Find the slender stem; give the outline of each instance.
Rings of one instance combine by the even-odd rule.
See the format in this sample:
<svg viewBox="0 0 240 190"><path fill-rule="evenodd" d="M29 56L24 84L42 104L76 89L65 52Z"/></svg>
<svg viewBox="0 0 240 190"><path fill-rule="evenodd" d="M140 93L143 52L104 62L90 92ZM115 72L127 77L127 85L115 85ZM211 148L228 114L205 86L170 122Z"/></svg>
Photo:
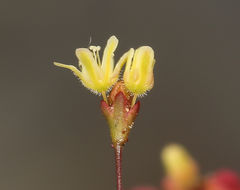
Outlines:
<svg viewBox="0 0 240 190"><path fill-rule="evenodd" d="M102 94L104 101L108 104L106 93L107 92L103 91Z"/></svg>
<svg viewBox="0 0 240 190"><path fill-rule="evenodd" d="M134 106L136 102L137 96L135 93L132 100L131 107L133 107Z"/></svg>
<svg viewBox="0 0 240 190"><path fill-rule="evenodd" d="M122 161L122 145L118 144L117 144L115 148L114 146L115 154L115 159L116 169L117 185L117 190L122 190L122 171L121 171L122 169L121 165Z"/></svg>

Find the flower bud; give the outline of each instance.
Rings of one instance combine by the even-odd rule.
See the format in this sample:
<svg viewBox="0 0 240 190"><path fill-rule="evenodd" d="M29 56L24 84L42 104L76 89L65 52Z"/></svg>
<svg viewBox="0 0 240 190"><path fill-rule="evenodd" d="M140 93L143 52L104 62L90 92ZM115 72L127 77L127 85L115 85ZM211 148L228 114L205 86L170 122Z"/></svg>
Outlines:
<svg viewBox="0 0 240 190"><path fill-rule="evenodd" d="M164 149L161 156L166 172L167 176L164 181L164 185L166 190L185 190L192 189L199 184L199 179L198 168L196 163L194 160L182 146L175 144L171 145L166 146Z"/></svg>

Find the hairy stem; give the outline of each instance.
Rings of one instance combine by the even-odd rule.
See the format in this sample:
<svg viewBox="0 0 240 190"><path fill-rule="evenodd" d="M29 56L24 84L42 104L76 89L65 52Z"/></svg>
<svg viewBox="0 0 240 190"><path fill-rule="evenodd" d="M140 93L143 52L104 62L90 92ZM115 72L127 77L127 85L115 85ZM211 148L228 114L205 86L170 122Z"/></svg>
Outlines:
<svg viewBox="0 0 240 190"><path fill-rule="evenodd" d="M122 190L122 173L121 171L122 169L121 165L122 161L122 145L118 144L114 147L115 153L115 159L116 169L117 185L117 190Z"/></svg>

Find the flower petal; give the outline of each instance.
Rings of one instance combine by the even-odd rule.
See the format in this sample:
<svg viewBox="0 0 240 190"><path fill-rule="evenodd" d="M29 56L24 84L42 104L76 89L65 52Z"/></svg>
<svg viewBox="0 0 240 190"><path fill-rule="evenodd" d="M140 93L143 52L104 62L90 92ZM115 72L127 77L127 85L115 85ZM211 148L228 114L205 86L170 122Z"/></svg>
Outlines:
<svg viewBox="0 0 240 190"><path fill-rule="evenodd" d="M153 69L155 61L154 60L154 52L152 48L148 46L142 46L135 51L134 57L132 63L131 62L127 63L124 74L124 82L126 83L126 87L133 93L138 95L143 94L148 90L150 90L153 86L154 81L153 74Z"/></svg>
<svg viewBox="0 0 240 190"><path fill-rule="evenodd" d="M57 62L54 62L54 65L59 67L66 68L72 71L74 74L76 76L80 79L83 85L88 88L92 89L93 87L92 83L87 78L83 77L83 76L82 72L78 70L75 66L71 65L62 64Z"/></svg>
<svg viewBox="0 0 240 190"><path fill-rule="evenodd" d="M143 84L149 76L151 73L153 69L152 64L153 66L154 54L153 50L151 47L147 46L142 46L144 47L141 47L136 50L133 62L132 68L138 70L141 77L139 78L138 83L139 85L143 85Z"/></svg>
<svg viewBox="0 0 240 190"><path fill-rule="evenodd" d="M83 77L85 77L91 80L94 85L98 85L100 81L99 82L100 76L100 69L95 60L93 57L92 53L89 49L85 48L78 48L80 49L76 49L76 56L78 57L79 61L79 65L83 67L82 68Z"/></svg>
<svg viewBox="0 0 240 190"><path fill-rule="evenodd" d="M118 44L118 40L115 36L111 36L107 42L107 44L104 50L102 62L102 66L101 67L104 74L104 81L110 80L109 79L113 71L113 67L114 65L113 60L114 52L116 49Z"/></svg>
<svg viewBox="0 0 240 190"><path fill-rule="evenodd" d="M122 68L126 62L132 59L134 53L134 49L132 47L130 50L123 55L117 63L114 69L113 73L111 77L113 85L116 81L117 83L118 77L119 79L119 74Z"/></svg>
<svg viewBox="0 0 240 190"><path fill-rule="evenodd" d="M78 78L82 80L83 76L82 78L82 74L75 66L71 65L62 64L57 62L54 62L54 65L59 67L66 68L72 71Z"/></svg>

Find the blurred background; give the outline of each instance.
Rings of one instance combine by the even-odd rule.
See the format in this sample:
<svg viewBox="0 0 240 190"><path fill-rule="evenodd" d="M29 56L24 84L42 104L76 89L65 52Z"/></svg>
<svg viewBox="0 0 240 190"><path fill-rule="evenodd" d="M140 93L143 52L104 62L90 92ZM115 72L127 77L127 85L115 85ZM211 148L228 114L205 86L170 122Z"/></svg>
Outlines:
<svg viewBox="0 0 240 190"><path fill-rule="evenodd" d="M124 149L123 162L124 187L130 187L139 184L150 184L157 185L164 174L159 158L160 151L168 142L176 142L185 145L199 163L203 173L224 167L240 170L240 137L240 99L239 76L240 64L240 36L240 1L234 0L168 0L129 1L105 0L70 0L66 1L48 0L39 1L29 0L1 0L0 35L1 40L0 47L1 51L0 62L1 66L0 83L1 90L0 101L0 189L9 190L40 190L115 189L115 181L113 151L111 147L108 126L100 111L99 105L101 98L94 95L84 88L76 78L67 70L55 67L52 62L57 61L67 64L77 64L75 49L81 47L88 47L91 38L92 44L104 47L108 38L114 34L121 40L115 55L115 61L131 47L136 48L143 45L151 45L155 51L156 62L155 69L155 86L147 96L141 99L141 109L134 128L131 132L129 141Z"/></svg>

